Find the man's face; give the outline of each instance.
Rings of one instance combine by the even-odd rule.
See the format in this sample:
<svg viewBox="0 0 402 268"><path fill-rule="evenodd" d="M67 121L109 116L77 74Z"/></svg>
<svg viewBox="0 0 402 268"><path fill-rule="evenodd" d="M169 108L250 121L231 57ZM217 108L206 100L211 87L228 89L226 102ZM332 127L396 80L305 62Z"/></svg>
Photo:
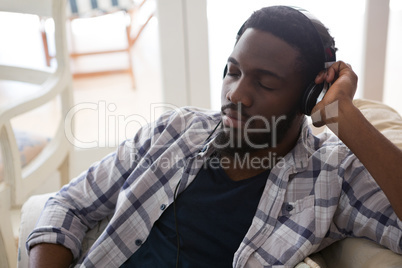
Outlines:
<svg viewBox="0 0 402 268"><path fill-rule="evenodd" d="M248 151L277 147L291 131L300 131L292 125L301 120L296 120L302 116L299 112L299 102L302 92L302 77L297 67L299 52L284 41L267 32L249 28L245 31L236 45L228 60L228 72L223 81L222 96L222 113L223 131L218 136L217 142L219 146L226 146L225 152Z"/></svg>

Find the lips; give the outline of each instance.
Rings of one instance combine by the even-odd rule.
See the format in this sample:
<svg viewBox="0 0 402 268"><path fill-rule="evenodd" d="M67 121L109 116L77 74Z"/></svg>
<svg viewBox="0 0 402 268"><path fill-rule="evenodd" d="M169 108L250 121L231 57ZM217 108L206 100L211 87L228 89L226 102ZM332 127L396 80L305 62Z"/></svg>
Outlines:
<svg viewBox="0 0 402 268"><path fill-rule="evenodd" d="M245 125L247 119L245 116L241 116L238 111L231 109L225 109L224 111L223 109L222 121L225 126L235 128L239 128Z"/></svg>

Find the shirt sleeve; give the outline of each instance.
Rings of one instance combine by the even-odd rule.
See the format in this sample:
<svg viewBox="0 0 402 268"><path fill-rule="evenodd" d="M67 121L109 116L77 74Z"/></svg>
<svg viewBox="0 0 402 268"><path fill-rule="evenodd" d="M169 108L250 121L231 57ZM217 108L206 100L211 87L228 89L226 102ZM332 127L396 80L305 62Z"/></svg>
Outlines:
<svg viewBox="0 0 402 268"><path fill-rule="evenodd" d="M71 250L75 260L81 255L81 243L88 229L92 228L100 221L114 213L120 192L127 186L128 180L132 183L136 175L136 167L140 167L143 163L152 162L153 157L174 141L186 128L194 122L194 118L212 118L215 113L202 116L195 116L198 112L186 108L169 111L161 115L156 121L141 128L132 139L121 144L116 151L92 166L85 172L65 186L53 197L48 200L35 228L28 238L26 245L28 252L35 244L45 243L61 244Z"/></svg>
<svg viewBox="0 0 402 268"><path fill-rule="evenodd" d="M87 230L92 228L100 221L114 212L119 194L127 179L136 167L141 159L145 157L150 146L153 140L157 139L165 128L167 123L171 120L172 113L164 113L155 123L144 126L137 132L133 139L127 140L120 145L115 152L108 155L99 162L94 164L90 168L61 189L56 195L48 200L34 229L27 239L26 246L28 252L35 245L41 243L47 243L60 244L70 249L75 260L81 255L81 243L85 235Z"/></svg>
<svg viewBox="0 0 402 268"><path fill-rule="evenodd" d="M338 174L342 179L342 191L334 221L339 231L345 236L366 238L376 242L388 248L397 253L402 254L402 223L393 210L387 197L367 170L357 158L354 154L350 153L341 164Z"/></svg>
<svg viewBox="0 0 402 268"><path fill-rule="evenodd" d="M132 142L127 141L120 145L116 152L109 155L99 162L93 165L85 172L65 186L53 197L48 200L37 224L36 227L27 239L27 250L39 243L54 243L63 245L72 251L74 258L79 257L81 248L80 244L87 230L107 216L113 213L120 189L133 168L133 163L130 158L131 153L135 153L135 149L131 146Z"/></svg>

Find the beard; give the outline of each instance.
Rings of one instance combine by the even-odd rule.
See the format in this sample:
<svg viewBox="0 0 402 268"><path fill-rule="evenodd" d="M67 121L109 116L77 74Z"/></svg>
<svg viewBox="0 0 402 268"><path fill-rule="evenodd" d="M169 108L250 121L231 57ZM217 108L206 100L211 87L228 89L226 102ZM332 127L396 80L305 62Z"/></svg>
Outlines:
<svg viewBox="0 0 402 268"><path fill-rule="evenodd" d="M257 151L263 149L274 148L283 141L292 125L299 109L294 109L285 115L279 117L280 120L275 120L274 116L269 124L270 128L262 128L258 127L258 122L266 122L265 125L267 125L267 121L259 119L260 117L250 121L246 128L233 128L222 125L213 143L214 148L219 155L229 155L233 156L237 154L241 157L246 155L248 153Z"/></svg>

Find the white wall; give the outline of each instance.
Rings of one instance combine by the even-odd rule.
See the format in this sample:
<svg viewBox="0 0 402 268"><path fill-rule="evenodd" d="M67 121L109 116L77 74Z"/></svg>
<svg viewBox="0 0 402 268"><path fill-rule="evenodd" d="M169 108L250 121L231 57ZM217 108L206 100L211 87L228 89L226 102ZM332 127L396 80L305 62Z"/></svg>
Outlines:
<svg viewBox="0 0 402 268"><path fill-rule="evenodd" d="M206 0L157 0L157 14L159 25L159 30L161 54L162 82L164 102L176 106L184 106L188 105L206 108L210 108L210 104L208 46L208 40Z"/></svg>
<svg viewBox="0 0 402 268"><path fill-rule="evenodd" d="M384 94L383 98L384 102L397 110L402 115L402 85L401 81L402 67L402 55L401 51L402 45L402 0L391 0L390 3L389 25L388 34L387 51L385 69L385 75Z"/></svg>
<svg viewBox="0 0 402 268"><path fill-rule="evenodd" d="M363 26L365 10L366 5L365 0L340 0L335 2L331 1L313 0L297 1L299 0L254 0L244 1L238 0L208 0L208 7L209 46L210 56L211 96L211 104L214 109L220 109L220 93L223 69L234 44L236 34L239 28L246 19L250 16L252 12L265 6L274 5L288 5L301 7L309 11L319 19L330 29L330 33L335 37L336 45L338 49L337 55L337 59L345 61L353 66L353 68L358 75L362 77L363 34L364 30ZM361 89L359 86L357 96L361 96Z"/></svg>
<svg viewBox="0 0 402 268"><path fill-rule="evenodd" d="M326 0L307 0L303 1L293 0L251 0L247 1L237 0L208 0L208 17L211 89L211 104L214 109L220 109L220 95L223 69L234 44L236 34L238 29L254 10L270 5L290 5L303 7L308 10L321 20L330 30L335 39L338 50L337 59L350 63L359 77L358 89L355 98L366 97L383 101L396 109L402 114L402 105L400 101L402 97L402 91L400 79L402 56L399 50L402 45L402 0L384 0L340 0L335 2ZM374 11L366 18L366 9L370 5ZM369 26L368 31L369 35L365 34L365 22L368 18ZM363 94L364 87L371 88L371 94ZM390 7L388 20L388 3ZM368 40L367 51L365 40ZM389 30L385 29L388 24ZM384 94L380 93L383 88ZM365 55L370 56L369 60ZM368 75L364 76L366 71Z"/></svg>

